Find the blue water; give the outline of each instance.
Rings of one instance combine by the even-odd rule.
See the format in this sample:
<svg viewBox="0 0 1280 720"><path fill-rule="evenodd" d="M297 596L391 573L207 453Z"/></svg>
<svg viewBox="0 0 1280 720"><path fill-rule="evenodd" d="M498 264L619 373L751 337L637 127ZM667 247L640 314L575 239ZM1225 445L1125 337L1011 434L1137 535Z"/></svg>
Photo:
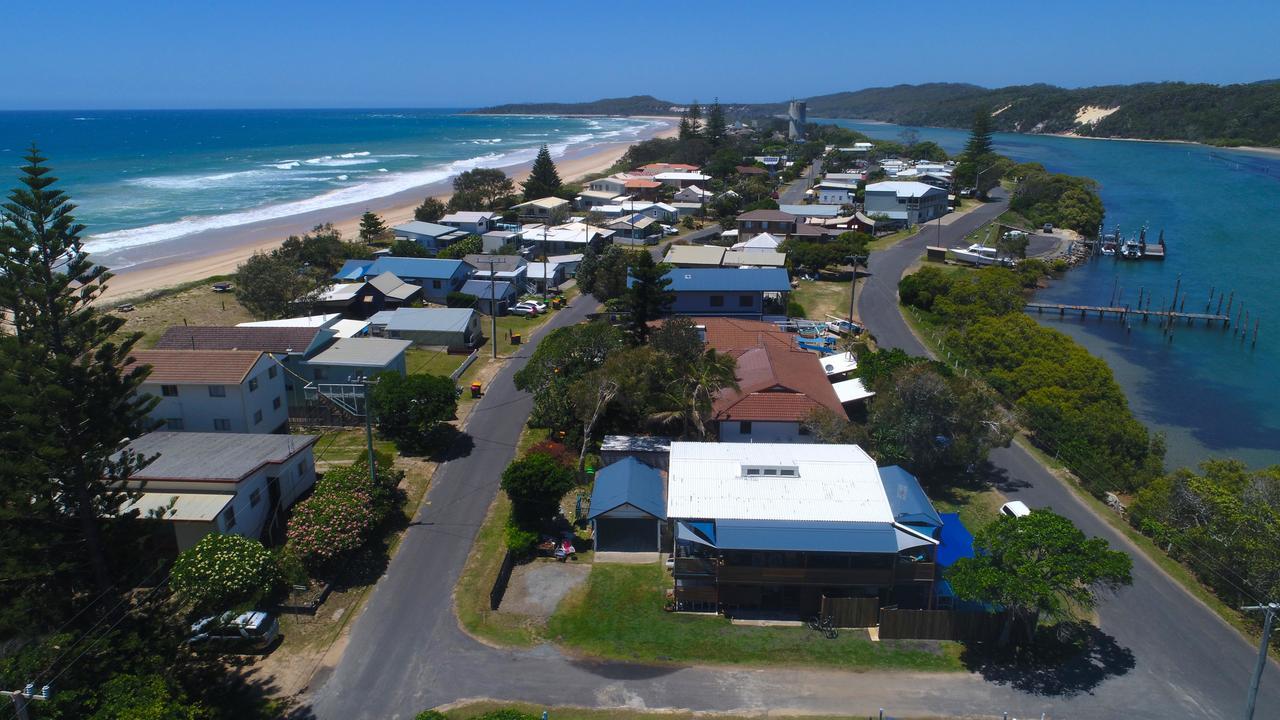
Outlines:
<svg viewBox="0 0 1280 720"><path fill-rule="evenodd" d="M1045 324L1068 333L1110 364L1139 418L1168 437L1168 466L1193 465L1208 457L1235 456L1255 466L1280 463L1280 283L1276 278L1280 221L1280 157L1186 144L1094 140L997 133L996 150L1016 160L1040 162L1051 171L1091 177L1100 183L1108 229L1118 225L1127 236L1147 223L1153 236L1164 228L1168 251L1166 261L1123 262L1104 257L1073 270L1038 296L1044 301L1098 305L1108 303L1115 287L1123 290L1119 304L1136 305L1140 287L1153 296L1152 308L1172 297L1179 277L1187 311L1204 312L1212 289L1216 293L1210 311L1218 310L1217 293L1234 293L1233 319L1243 305L1250 318L1247 339L1219 329L1177 326L1169 343L1155 324L1134 323L1129 333L1115 320L1038 317ZM962 150L967 131L914 127L922 140L932 140L951 152ZM877 123L837 121L874 138L897 139L903 127ZM1252 344L1254 321L1261 318L1256 348Z"/></svg>
<svg viewBox="0 0 1280 720"><path fill-rule="evenodd" d="M448 110L244 110L232 111L0 112L0 188L9 188L26 146L35 141L79 206L77 218L88 226L89 249L117 270L164 253L162 246L196 232L285 217L339 205L369 201L441 180L474 166L503 167L529 161L544 142L556 157L568 150L634 138L651 124L644 121L606 118L490 117L460 115Z"/></svg>

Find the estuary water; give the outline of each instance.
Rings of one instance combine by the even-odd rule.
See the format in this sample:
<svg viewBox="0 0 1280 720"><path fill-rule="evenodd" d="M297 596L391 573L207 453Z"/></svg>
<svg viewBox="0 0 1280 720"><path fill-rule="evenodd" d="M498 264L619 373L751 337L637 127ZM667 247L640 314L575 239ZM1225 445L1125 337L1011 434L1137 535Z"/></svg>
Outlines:
<svg viewBox="0 0 1280 720"><path fill-rule="evenodd" d="M384 198L477 167L508 167L532 160L540 145L547 144L554 158L598 144L630 141L655 125L640 119L462 115L453 110L273 110L0 112L0 187L10 187L27 147L35 141L78 206L76 218L88 226L88 249L118 271L167 253L186 236Z"/></svg>
<svg viewBox="0 0 1280 720"><path fill-rule="evenodd" d="M1111 365L1137 416L1153 429L1168 435L1168 467L1191 466L1211 457L1237 457L1256 467L1280 463L1280 267L1280 155L1186 144L1102 140L996 133L995 149L1019 162L1039 162L1051 171L1091 177L1099 182L1108 229L1118 226L1126 237L1147 224L1152 239L1163 229L1168 249L1166 261L1122 261L1104 257L1078 267L1037 295L1046 302L1107 305L1114 291L1122 293L1118 304L1136 305L1140 289L1151 296L1153 309L1172 298L1180 278L1186 311L1204 312L1213 292L1211 311L1217 312L1220 294L1233 295L1232 319L1244 310L1249 318L1247 334L1178 324L1169 340L1154 323L1133 322L1129 332L1117 320L1039 315L1040 322L1069 334ZM968 131L913 127L921 139L934 141L953 154L962 149ZM876 138L897 140L904 127L872 122L840 120L834 122ZM1260 320L1257 344L1253 345L1254 320Z"/></svg>

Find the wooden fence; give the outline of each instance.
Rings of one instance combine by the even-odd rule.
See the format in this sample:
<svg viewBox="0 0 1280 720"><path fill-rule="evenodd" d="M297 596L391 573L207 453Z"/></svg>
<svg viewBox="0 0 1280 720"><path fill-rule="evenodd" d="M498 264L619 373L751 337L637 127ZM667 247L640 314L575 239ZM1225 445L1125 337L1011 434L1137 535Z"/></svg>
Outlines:
<svg viewBox="0 0 1280 720"><path fill-rule="evenodd" d="M877 624L879 609L879 601L877 597L863 598L851 598L829 597L824 595L821 599L821 617L830 619L833 626L840 628L853 628L872 627Z"/></svg>
<svg viewBox="0 0 1280 720"><path fill-rule="evenodd" d="M505 594L512 572L516 563L516 557L509 549L505 554L499 571L490 592L490 609L495 612L499 607Z"/></svg>
<svg viewBox="0 0 1280 720"><path fill-rule="evenodd" d="M887 608L880 610L879 638L883 639L920 639L966 641L995 640L1000 633L1006 619L1004 613L993 613L946 610L906 610Z"/></svg>

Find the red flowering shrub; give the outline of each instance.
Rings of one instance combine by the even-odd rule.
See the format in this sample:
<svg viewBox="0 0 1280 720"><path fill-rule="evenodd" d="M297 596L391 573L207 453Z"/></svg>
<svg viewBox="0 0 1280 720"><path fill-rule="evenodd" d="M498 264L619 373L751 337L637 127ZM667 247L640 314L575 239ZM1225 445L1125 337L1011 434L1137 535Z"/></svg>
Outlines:
<svg viewBox="0 0 1280 720"><path fill-rule="evenodd" d="M561 464L567 467L576 467L578 463L578 458L576 454L562 443L548 439L535 444L528 449L526 455L541 454L547 455L551 457Z"/></svg>

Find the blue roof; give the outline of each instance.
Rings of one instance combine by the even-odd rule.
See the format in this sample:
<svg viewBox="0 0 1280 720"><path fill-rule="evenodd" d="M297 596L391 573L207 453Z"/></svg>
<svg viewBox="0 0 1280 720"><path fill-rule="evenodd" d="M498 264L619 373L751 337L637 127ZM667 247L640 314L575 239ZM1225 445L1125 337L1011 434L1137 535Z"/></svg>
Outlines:
<svg viewBox="0 0 1280 720"><path fill-rule="evenodd" d="M632 457L628 457L603 468L596 473L590 504L589 520L628 503L660 520L666 517L662 478L660 472Z"/></svg>
<svg viewBox="0 0 1280 720"><path fill-rule="evenodd" d="M878 469L888 501L894 514L894 521L906 525L919 525L935 528L942 526L942 520L924 492L916 478L897 465Z"/></svg>
<svg viewBox="0 0 1280 720"><path fill-rule="evenodd" d="M782 268L676 268L667 273L665 277L672 281L668 289L675 292L688 291L728 291L789 292L791 288L787 271Z"/></svg>
<svg viewBox="0 0 1280 720"><path fill-rule="evenodd" d="M953 565L960 559L974 556L973 536L960 519L958 513L946 513L941 515L942 520L941 541L936 553L936 562L943 567L949 567Z"/></svg>
<svg viewBox="0 0 1280 720"><path fill-rule="evenodd" d="M348 260L333 278L352 282L366 277L379 275L385 272L391 272L401 278L416 279L449 279L455 276L462 267L466 265L463 261L451 259L394 257L380 257L374 260Z"/></svg>
<svg viewBox="0 0 1280 720"><path fill-rule="evenodd" d="M715 544L719 549L736 550L759 550L894 554L898 552L897 530L890 523L864 522L837 522L717 519L716 523Z"/></svg>
<svg viewBox="0 0 1280 720"><path fill-rule="evenodd" d="M462 293L469 294L481 299L492 299L495 294L500 301L514 293L511 283L504 281L496 281L492 283L488 280L473 279L465 282L461 289Z"/></svg>

